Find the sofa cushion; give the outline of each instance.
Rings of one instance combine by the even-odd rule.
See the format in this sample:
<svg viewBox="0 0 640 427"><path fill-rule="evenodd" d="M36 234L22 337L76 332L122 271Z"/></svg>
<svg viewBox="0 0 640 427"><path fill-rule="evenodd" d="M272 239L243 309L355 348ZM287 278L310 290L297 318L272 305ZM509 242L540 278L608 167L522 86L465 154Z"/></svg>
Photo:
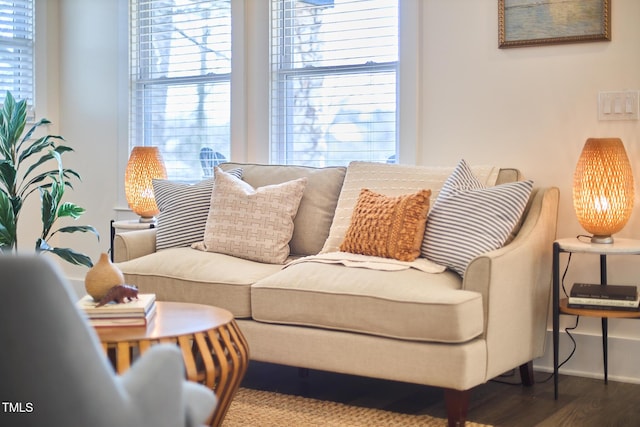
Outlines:
<svg viewBox="0 0 640 427"><path fill-rule="evenodd" d="M194 184L164 180L153 180L154 195L160 212L158 216L158 228L156 236L156 250L164 249L172 247L186 247L203 239L204 233L214 182L214 177ZM237 168L227 171L238 178L242 178L242 169Z"/></svg>
<svg viewBox="0 0 640 427"><path fill-rule="evenodd" d="M307 184L295 218L293 235L289 244L292 255L313 255L319 253L327 238L346 171L346 167L331 167L319 168L300 166L267 165L236 163L224 163L219 166L225 171L235 168L243 168L243 180L255 188L267 185L277 184L303 177L307 178Z"/></svg>
<svg viewBox="0 0 640 427"><path fill-rule="evenodd" d="M367 189L362 189L352 215L352 219L340 248L341 251L388 258L392 258L402 261L414 261L420 254L420 246L423 238L429 205L430 190L421 190L417 193L393 197L382 195Z"/></svg>
<svg viewBox="0 0 640 427"><path fill-rule="evenodd" d="M432 191L431 200L435 200L446 179L455 167L437 167L402 165L366 162L351 162L348 167L335 212L328 237L321 252L333 252L338 251L351 220L352 212L362 188L367 188L373 191L390 196L397 196L416 192L422 189L428 189ZM474 166L473 171L487 187L494 184L497 178L499 169L491 166Z"/></svg>
<svg viewBox="0 0 640 427"><path fill-rule="evenodd" d="M453 343L467 342L483 332L483 311L481 294L475 292L460 290L461 278L451 271L438 274L425 273L414 269L386 272L328 264L306 262L293 265L259 281L251 287L251 298L253 318L260 322L298 325L349 331L408 340Z"/></svg>
<svg viewBox="0 0 640 427"><path fill-rule="evenodd" d="M250 286L257 281L278 271L283 267L279 265L260 263L217 253L202 252L189 248L171 248L128 261L116 264L124 274L126 282L138 286L141 293L156 293L158 300L207 304L228 309L236 318L247 318L251 316L250 297Z"/></svg>
<svg viewBox="0 0 640 427"><path fill-rule="evenodd" d="M289 244L294 228L294 220L303 194L307 179L301 178L283 183L265 186L255 189L247 183L224 172L219 168L215 168L214 173L216 181L211 196L211 202L203 242L191 246L196 249L226 254L260 262L279 264L284 263L290 252Z"/></svg>
<svg viewBox="0 0 640 427"><path fill-rule="evenodd" d="M437 263L449 267L462 276L471 260L479 255L502 247L512 231L519 221L530 196L533 185L532 181L519 181L486 188L475 176L463 159L445 183L429 215L421 251L425 257Z"/></svg>

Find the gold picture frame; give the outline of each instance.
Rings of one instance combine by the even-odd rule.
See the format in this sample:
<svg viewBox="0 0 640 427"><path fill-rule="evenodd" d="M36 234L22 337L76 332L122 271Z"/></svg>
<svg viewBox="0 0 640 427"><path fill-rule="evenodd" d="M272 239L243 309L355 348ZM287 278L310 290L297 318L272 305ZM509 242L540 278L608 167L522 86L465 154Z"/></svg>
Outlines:
<svg viewBox="0 0 640 427"><path fill-rule="evenodd" d="M611 0L547 0L543 2L539 0L498 0L499 12L499 48L506 48L554 44L599 41L611 41Z"/></svg>

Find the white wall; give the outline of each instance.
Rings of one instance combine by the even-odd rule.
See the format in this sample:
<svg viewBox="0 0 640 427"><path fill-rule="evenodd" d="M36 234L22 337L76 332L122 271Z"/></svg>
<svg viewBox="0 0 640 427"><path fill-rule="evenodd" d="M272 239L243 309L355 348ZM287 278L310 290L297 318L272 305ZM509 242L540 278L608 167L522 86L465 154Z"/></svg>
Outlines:
<svg viewBox="0 0 640 427"><path fill-rule="evenodd" d="M588 137L620 137L624 142L636 176L636 208L627 226L618 236L631 238L640 236L640 121L597 121L597 97L599 91L640 89L640 3L636 0L616 0L612 6L612 41L510 49L497 49L497 1L462 0L450 1L431 0L423 2L422 95L422 142L417 156L423 164L454 164L461 156L471 163L492 163L516 166L539 185L552 185L560 187L561 199L558 227L558 237L571 237L584 232L575 218L571 198L572 175L583 144ZM627 320L610 320L609 325L610 377L640 383L640 366L627 354L640 354L639 333L636 322ZM584 375L601 375L602 363L599 319L582 318L577 333L580 337L578 352L564 370ZM609 257L609 283L637 284L640 276L640 260L635 257ZM577 281L598 282L598 256L575 255L565 282L569 285ZM537 367L552 369L551 348L549 344L545 358L536 362ZM561 345L561 358L569 353L572 344L564 336ZM562 316L562 326L572 324L575 318Z"/></svg>
<svg viewBox="0 0 640 427"><path fill-rule="evenodd" d="M80 174L82 181L74 183L74 189L65 194L65 200L74 202L88 210L76 223L83 225L90 224L97 228L101 236L99 243L92 234L77 233L61 236L55 243L60 246L71 247L87 254L97 261L100 252L109 250L109 222L113 217L123 178L116 172L119 168L118 144L126 140L126 93L128 86L126 75L122 75L122 67L126 70L128 58L126 20L123 28L121 16L126 17L127 1L101 0L37 0L36 12L47 26L46 36L37 27L37 44L46 46L46 61L38 57L37 115L52 120L56 129L76 151L64 155L65 167L72 168ZM63 266L71 278L83 281L86 267L75 267L64 262ZM46 92L48 99L41 98Z"/></svg>
<svg viewBox="0 0 640 427"><path fill-rule="evenodd" d="M635 172L640 178L640 122L602 122L597 120L597 94L602 90L640 89L640 3L636 0L615 0L612 7L612 41L512 49L497 49L497 0L417 0L422 21L418 31L420 48L415 53L418 72L418 139L415 153L401 152L402 162L432 165L454 165L462 156L471 163L488 163L518 167L539 185L556 185L562 193L557 236L573 236L583 232L574 216L570 197L573 169L587 137L615 136L623 138ZM122 217L122 172L126 156L126 136L127 101L126 0L37 0L41 9L46 3L48 30L56 29L58 34L47 33L52 50L47 56L48 74L37 96L49 95L38 114L56 120L59 131L77 151L66 165L75 168L84 179L69 197L89 210L79 221L97 226L103 238L99 244L87 236L68 236L68 245L90 254L94 259L109 246L109 219ZM610 321L610 378L640 382L640 365L629 362L628 352L640 353L640 332L633 321ZM585 375L600 370L599 320L580 319L578 352L564 371ZM634 257L619 257L609 260L610 282L637 284L640 265ZM247 120L245 128L236 128L234 138L246 138L244 146L233 154L253 160L266 150L255 147L258 131L251 126L265 121ZM597 258L575 256L566 283L597 280ZM234 0L234 7L242 9L244 23L269 19L259 8L258 0ZM635 212L620 237L637 237L640 233L640 207ZM264 55L263 49L240 50L251 69L255 69L251 54ZM260 114L260 104L252 103L238 110L249 116ZM70 277L81 281L86 270L65 266ZM550 346L545 357L535 362L539 369L550 369ZM241 80L258 85L260 81L243 75ZM569 340L562 340L562 354L568 353ZM245 40L261 40L250 33ZM573 318L563 317L563 323L572 323Z"/></svg>

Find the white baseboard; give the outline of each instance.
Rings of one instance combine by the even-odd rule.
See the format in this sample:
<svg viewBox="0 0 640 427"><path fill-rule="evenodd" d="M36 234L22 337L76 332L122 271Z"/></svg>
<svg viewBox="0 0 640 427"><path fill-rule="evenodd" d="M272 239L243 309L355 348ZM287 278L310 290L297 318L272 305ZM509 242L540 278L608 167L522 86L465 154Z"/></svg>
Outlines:
<svg viewBox="0 0 640 427"><path fill-rule="evenodd" d="M600 334L579 333L575 331L571 333L576 342L576 350L572 357L558 370L562 374L600 379L604 379L602 338ZM638 360L640 353L640 341L634 338L626 337L608 336L608 380L615 381L640 384L640 364ZM544 356L534 361L534 369L545 372L553 372L553 348L552 331L548 331ZM569 355L574 346L567 334L562 329L560 333L559 356L559 363L563 362Z"/></svg>

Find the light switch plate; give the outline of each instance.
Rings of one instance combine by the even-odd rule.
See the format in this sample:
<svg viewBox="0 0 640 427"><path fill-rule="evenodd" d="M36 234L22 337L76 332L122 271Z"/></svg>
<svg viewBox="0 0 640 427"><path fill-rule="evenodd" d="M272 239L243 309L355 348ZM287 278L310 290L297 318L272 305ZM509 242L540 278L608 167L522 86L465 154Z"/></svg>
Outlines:
<svg viewBox="0 0 640 427"><path fill-rule="evenodd" d="M598 97L598 116L599 120L639 120L639 97L640 92L636 90L629 90L627 91L619 91L599 92Z"/></svg>

